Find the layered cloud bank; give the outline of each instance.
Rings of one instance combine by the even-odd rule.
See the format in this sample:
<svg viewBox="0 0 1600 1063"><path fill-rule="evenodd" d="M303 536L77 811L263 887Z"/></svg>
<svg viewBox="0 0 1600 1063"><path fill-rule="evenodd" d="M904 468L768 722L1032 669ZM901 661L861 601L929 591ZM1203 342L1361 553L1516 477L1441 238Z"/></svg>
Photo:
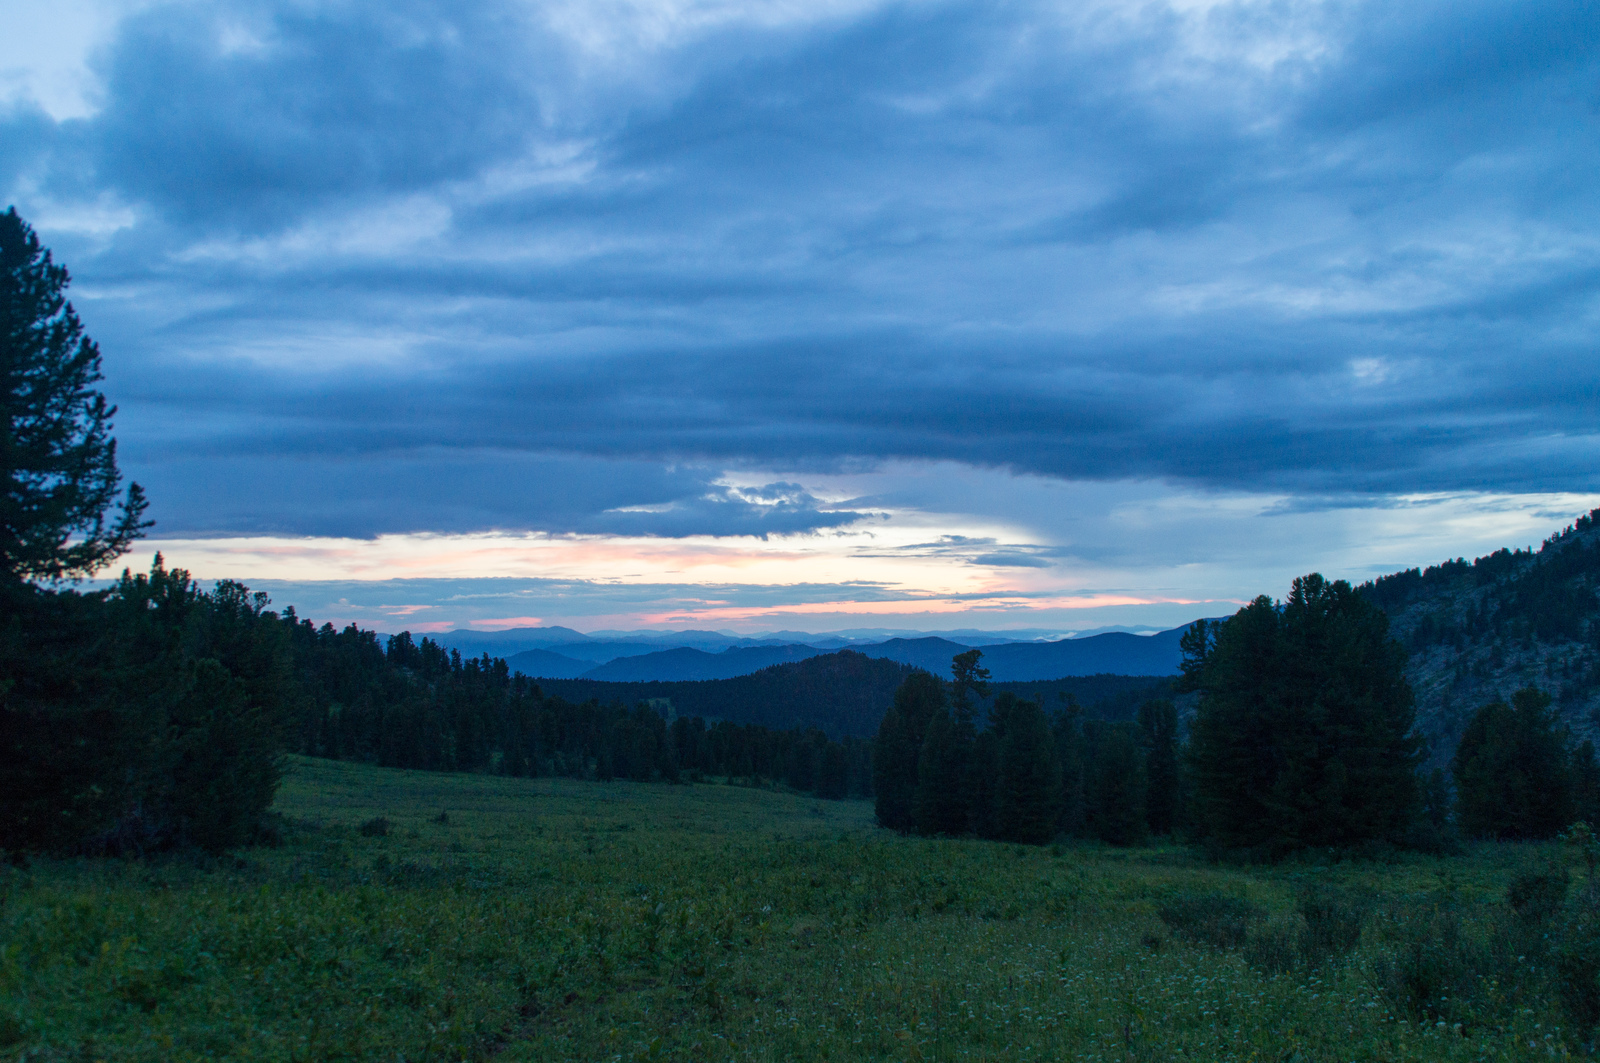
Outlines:
<svg viewBox="0 0 1600 1063"><path fill-rule="evenodd" d="M878 596L1003 603L1022 611L1220 601L1280 589L1284 574L1318 566L1351 576L1538 537L1600 493L1596 283L1600 275L1600 12L1567 3L1486 4L510 4L151 4L123 16L89 5L23 26L1 76L0 186L75 273L74 300L104 348L126 469L148 487L168 553L206 575L309 579L476 576L676 587L668 599L723 601L694 587L822 587L839 616L879 609ZM608 593L572 590L565 618L613 608ZM408 569L445 541L456 560ZM768 607L820 608L800 590Z"/></svg>

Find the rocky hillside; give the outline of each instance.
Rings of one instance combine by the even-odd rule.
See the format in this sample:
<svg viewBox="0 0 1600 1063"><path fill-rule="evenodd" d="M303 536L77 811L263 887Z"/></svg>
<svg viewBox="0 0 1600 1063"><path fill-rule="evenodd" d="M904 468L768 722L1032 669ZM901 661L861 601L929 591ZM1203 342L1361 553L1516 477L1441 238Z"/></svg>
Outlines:
<svg viewBox="0 0 1600 1063"><path fill-rule="evenodd" d="M1471 715L1479 706L1532 684L1552 694L1563 718L1578 737L1600 738L1600 529L1599 508L1546 541L1538 550L1501 550L1471 562L1461 559L1384 576L1361 588L1390 615L1393 633L1411 649L1408 676L1416 693L1418 718L1435 761L1447 760Z"/></svg>

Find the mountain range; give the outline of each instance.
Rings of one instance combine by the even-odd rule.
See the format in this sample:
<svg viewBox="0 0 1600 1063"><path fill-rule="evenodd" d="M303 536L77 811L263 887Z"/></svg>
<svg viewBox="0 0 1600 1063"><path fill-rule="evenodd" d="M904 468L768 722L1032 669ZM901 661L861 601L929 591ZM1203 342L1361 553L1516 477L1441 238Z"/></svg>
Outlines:
<svg viewBox="0 0 1600 1063"><path fill-rule="evenodd" d="M805 636L809 641L783 641L769 637L745 638L713 632L649 633L647 637L595 638L563 627L513 629L505 632L448 632L436 640L469 655L484 653L504 657L512 670L537 679L583 679L613 682L687 681L728 679L848 648L865 656L923 668L941 676L948 673L952 656L979 647L995 681L1033 681L1100 674L1167 676L1178 672L1180 627L1146 636L1121 631L1048 641L1012 639L981 632L946 633L869 641L833 636Z"/></svg>
<svg viewBox="0 0 1600 1063"><path fill-rule="evenodd" d="M577 700L662 699L720 718L768 721L746 698L783 705L771 722L811 720L838 733L869 733L898 669L909 665L947 676L951 656L977 646L996 684L1015 683L1015 692L1053 702L1058 693L1103 700L1107 714L1122 714L1155 686L1118 677L1164 677L1176 674L1183 626L1151 635L1112 632L1057 640L1024 639L984 632L900 633L874 639L859 631L818 637L789 631L750 639L716 632L606 632L587 635L561 627L499 632L451 632L438 640L463 650L507 657L512 669L541 680L547 691ZM1474 710L1532 684L1551 694L1561 719L1577 738L1600 739L1600 514L1599 508L1555 534L1536 549L1502 549L1469 562L1462 558L1382 576L1359 588L1388 614L1392 632L1410 652L1406 672L1416 697L1417 721L1435 765L1449 758ZM834 692L839 684L865 683L871 694ZM1073 677L1092 677L1095 691L1072 689ZM783 692L796 683L805 696Z"/></svg>
<svg viewBox="0 0 1600 1063"><path fill-rule="evenodd" d="M776 728L817 727L833 737L874 735L898 687L912 671L912 665L844 649L774 665L750 674L724 679L676 681L604 681L589 679L540 679L542 692L578 705L587 702L629 705L646 702L671 716L689 716ZM1150 698L1172 696L1172 681L1166 678L1095 675L1034 682L992 682L992 696L1008 691L1056 707L1070 696L1093 717L1130 720L1141 703ZM990 702L980 698L980 717Z"/></svg>

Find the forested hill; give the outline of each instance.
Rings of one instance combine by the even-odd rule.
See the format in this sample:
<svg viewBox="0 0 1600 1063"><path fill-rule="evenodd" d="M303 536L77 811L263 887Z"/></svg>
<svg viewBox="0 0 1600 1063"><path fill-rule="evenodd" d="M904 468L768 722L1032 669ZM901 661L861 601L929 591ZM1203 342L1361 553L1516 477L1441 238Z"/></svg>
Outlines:
<svg viewBox="0 0 1600 1063"><path fill-rule="evenodd" d="M644 701L671 708L674 714L775 728L818 727L834 738L874 736L897 688L915 668L895 661L868 657L853 650L842 650L728 679L697 681L608 682L586 679L536 680L543 692L575 703L632 704ZM1130 721L1143 701L1172 695L1172 680L1156 677L1093 675L1044 681L991 683L993 694L1006 691L1053 708L1069 696L1096 718ZM949 675L949 661L934 674Z"/></svg>
<svg viewBox="0 0 1600 1063"><path fill-rule="evenodd" d="M768 667L747 675L717 680L612 682L583 679L539 679L539 687L548 694L572 701L628 704L666 699L676 714L777 728L816 727L834 736L871 737L904 678L915 670L911 666L844 650Z"/></svg>
<svg viewBox="0 0 1600 1063"><path fill-rule="evenodd" d="M1469 563L1462 558L1427 568L1406 570L1368 583L1360 589L1390 615L1392 633L1412 651L1406 672L1417 698L1418 721L1436 758L1450 755L1475 708L1532 684L1552 694L1563 719L1580 738L1600 735L1600 534L1600 510L1595 510L1533 550L1503 549Z"/></svg>

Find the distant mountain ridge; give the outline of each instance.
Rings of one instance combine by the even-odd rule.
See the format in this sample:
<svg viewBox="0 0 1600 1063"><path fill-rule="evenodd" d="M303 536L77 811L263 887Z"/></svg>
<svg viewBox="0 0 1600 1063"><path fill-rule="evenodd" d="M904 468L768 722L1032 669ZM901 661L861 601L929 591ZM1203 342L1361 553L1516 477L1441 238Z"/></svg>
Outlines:
<svg viewBox="0 0 1600 1063"><path fill-rule="evenodd" d="M538 680L542 692L578 704L593 700L602 704L651 702L670 714L775 728L816 727L835 738L874 736L896 690L915 666L883 658L873 658L849 649L815 654L802 660L774 665L751 674L722 679L687 681L603 681L585 678ZM1164 678L1093 675L1035 683L993 683L994 694L1006 690L1056 707L1069 694L1093 715L1130 720L1138 705L1148 698L1172 696L1172 681Z"/></svg>
<svg viewBox="0 0 1600 1063"><path fill-rule="evenodd" d="M1051 642L958 642L938 636L900 638L843 647L870 657L911 665L942 676L948 673L952 656L979 647L995 682L1022 682L1101 674L1168 676L1176 674L1181 655L1178 644L1185 627L1146 636L1117 632ZM714 652L699 646L650 647L647 643L590 639L560 643L559 649L535 648L513 653L482 651L505 656L510 669L536 679L585 679L616 682L685 681L723 679L750 674L775 664L796 661L835 651L837 646L753 641L747 645L728 645Z"/></svg>
<svg viewBox="0 0 1600 1063"><path fill-rule="evenodd" d="M1393 634L1411 651L1406 673L1416 695L1418 723L1436 764L1448 758L1474 710L1531 683L1551 693L1561 718L1577 737L1600 740L1600 509L1596 509L1533 549L1501 549L1470 562L1461 558L1376 578L1359 589L1388 613ZM509 666L571 697L675 697L665 692L673 683L723 682L763 672L761 696L772 696L786 669L834 655L842 642L857 656L948 675L950 657L977 645L996 683L1033 684L1076 677L1166 677L1177 673L1184 625L1148 636L1116 632L1052 641L990 640L967 633L896 637L865 643L840 637L818 638L813 643L738 638L714 632L641 634L640 639L599 639L563 628L523 629L517 632L449 634L485 640L485 652L507 657ZM861 715L829 707L823 714L838 727L859 728ZM550 642L518 653L487 649L490 641L508 647L533 636ZM668 645L674 638L691 635L704 644L690 647ZM1032 694L1054 693L1054 686L1030 688ZM769 667L777 657L787 661L775 670ZM467 646L443 636L444 645Z"/></svg>
<svg viewBox="0 0 1600 1063"><path fill-rule="evenodd" d="M824 654L830 651L803 645L731 647L719 653L711 653L691 647L680 647L639 656L618 658L582 674L584 678L603 681L696 680L726 679L753 673L777 664L802 660ZM507 661L514 670L520 665Z"/></svg>

